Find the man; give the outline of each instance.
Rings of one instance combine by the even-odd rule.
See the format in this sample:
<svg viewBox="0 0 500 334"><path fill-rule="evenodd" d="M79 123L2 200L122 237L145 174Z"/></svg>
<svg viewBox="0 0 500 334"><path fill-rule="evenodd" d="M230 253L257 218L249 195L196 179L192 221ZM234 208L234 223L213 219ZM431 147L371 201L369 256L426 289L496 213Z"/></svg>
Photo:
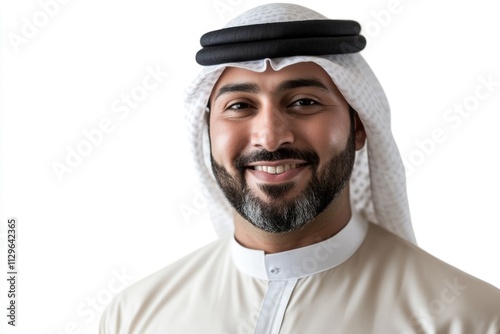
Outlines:
<svg viewBox="0 0 500 334"><path fill-rule="evenodd" d="M203 48L197 55L198 63L208 66L188 90L187 100L190 135L197 170L210 204L211 217L220 239L135 284L117 296L104 313L101 323L101 333L441 333L500 333L500 294L499 290L440 261L415 246L406 195L403 166L390 130L389 108L383 91L374 75L359 53L365 43L355 22L330 20L304 7L287 4L271 4L255 8L237 17L224 29L206 34L201 39Z"/></svg>

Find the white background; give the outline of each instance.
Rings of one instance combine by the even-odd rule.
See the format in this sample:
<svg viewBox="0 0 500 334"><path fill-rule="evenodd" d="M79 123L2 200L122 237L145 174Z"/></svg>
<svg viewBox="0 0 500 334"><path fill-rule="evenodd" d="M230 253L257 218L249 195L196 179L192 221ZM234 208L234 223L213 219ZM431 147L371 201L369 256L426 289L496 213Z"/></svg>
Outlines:
<svg viewBox="0 0 500 334"><path fill-rule="evenodd" d="M200 69L194 60L201 34L221 27L230 18L265 1L236 0L164 1L144 0L136 1L59 0L25 0L2 2L1 15L2 171L1 232L4 243L7 217L18 218L18 327L7 327L6 333L95 333L102 308L117 291L215 238L207 218L206 203L200 201L188 153L183 124L182 92ZM397 1L307 0L307 6L331 18L354 19L362 24L368 45L363 53L385 88L393 109L393 131L404 159L413 162L414 170L408 175L408 191L415 231L420 246L443 260L500 288L499 254L500 248L499 194L498 126L500 119L500 47L498 41L500 26L494 2L487 0L462 1L401 0ZM112 128L73 169L59 180L52 166L55 161L64 165L69 151L87 140L83 132L96 129L105 118L112 122ZM127 116L114 112L123 95L138 90L150 68L166 73L160 82ZM2 326L6 325L6 284L2 273ZM465 104L471 111L458 118L447 110ZM28 21L42 26L21 42ZM441 142L430 145L429 141L435 131L441 131ZM52 2L51 13L45 23L42 6ZM4 270L7 256L2 244L0 265ZM480 78L496 83L487 90ZM474 96L477 88L483 94L480 100Z"/></svg>

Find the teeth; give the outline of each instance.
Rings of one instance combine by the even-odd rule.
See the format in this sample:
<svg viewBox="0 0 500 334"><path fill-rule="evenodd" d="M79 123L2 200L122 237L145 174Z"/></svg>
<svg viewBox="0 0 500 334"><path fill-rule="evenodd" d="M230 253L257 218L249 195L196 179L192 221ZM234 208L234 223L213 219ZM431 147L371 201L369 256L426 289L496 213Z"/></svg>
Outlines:
<svg viewBox="0 0 500 334"><path fill-rule="evenodd" d="M298 164L285 164L287 165L275 166L254 166L254 170L266 172L270 174L281 174L289 170L297 168Z"/></svg>

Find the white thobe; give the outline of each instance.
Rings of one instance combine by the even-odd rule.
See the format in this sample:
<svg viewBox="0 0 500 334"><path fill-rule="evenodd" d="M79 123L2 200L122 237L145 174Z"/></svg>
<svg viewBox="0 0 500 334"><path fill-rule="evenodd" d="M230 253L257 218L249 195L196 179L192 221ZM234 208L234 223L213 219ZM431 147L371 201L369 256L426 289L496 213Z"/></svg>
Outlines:
<svg viewBox="0 0 500 334"><path fill-rule="evenodd" d="M244 248L231 237L220 239L202 248L131 286L116 296L101 317L100 334L137 334L176 333L233 334L344 333L353 334L379 333L383 334L406 333L500 334L500 290L443 262L378 226L354 216L340 232L331 238L309 246L281 253L267 254L261 251Z"/></svg>

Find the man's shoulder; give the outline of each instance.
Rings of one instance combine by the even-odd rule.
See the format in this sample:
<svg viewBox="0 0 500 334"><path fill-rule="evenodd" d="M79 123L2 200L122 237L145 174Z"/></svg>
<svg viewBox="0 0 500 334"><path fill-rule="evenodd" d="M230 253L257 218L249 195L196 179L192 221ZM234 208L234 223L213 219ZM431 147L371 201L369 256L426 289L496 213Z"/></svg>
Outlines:
<svg viewBox="0 0 500 334"><path fill-rule="evenodd" d="M373 248L369 251L382 255L386 255L392 261L396 260L399 266L404 266L408 269L412 267L419 268L425 267L426 269L423 274L431 272L461 275L473 277L465 272L449 264L416 245L398 236L375 224L370 224L370 228L368 238L369 247Z"/></svg>
<svg viewBox="0 0 500 334"><path fill-rule="evenodd" d="M122 298L129 294L143 294L146 289L154 289L159 284L164 285L169 282L181 281L185 282L194 276L198 272L202 271L203 267L213 267L214 263L219 261L225 257L230 255L227 250L229 241L229 238L221 238L201 247L159 270L140 280L121 292Z"/></svg>
<svg viewBox="0 0 500 334"><path fill-rule="evenodd" d="M500 292L500 290L442 260L416 245L398 236L375 224L371 224L367 240L370 251L378 255L378 260L382 263L387 262L387 266L397 264L397 267L405 269L407 274L412 273L414 277L426 277L430 279L435 276L443 275L448 277L454 275L468 280L475 281L480 284L485 284L495 290L495 292Z"/></svg>
<svg viewBox="0 0 500 334"><path fill-rule="evenodd" d="M377 268L375 272L383 279L391 281L398 286L400 300L411 300L412 304L416 303L422 306L419 312L432 316L435 313L445 313L453 310L457 314L468 315L480 314L500 322L500 289L445 262L413 244L397 236L377 225L371 223L369 232L365 241L364 255L371 257L370 261Z"/></svg>
<svg viewBox="0 0 500 334"><path fill-rule="evenodd" d="M226 266L230 258L229 246L230 238L229 236L214 241L194 251L131 285L116 295L103 313L101 320L101 333L110 333L110 325L114 326L119 322L128 322L129 327L134 321L133 317L141 313L154 311L155 305L162 305L161 309L165 309L166 298L170 301L178 299L184 299L189 295L190 287L197 286L211 272L222 266Z"/></svg>

